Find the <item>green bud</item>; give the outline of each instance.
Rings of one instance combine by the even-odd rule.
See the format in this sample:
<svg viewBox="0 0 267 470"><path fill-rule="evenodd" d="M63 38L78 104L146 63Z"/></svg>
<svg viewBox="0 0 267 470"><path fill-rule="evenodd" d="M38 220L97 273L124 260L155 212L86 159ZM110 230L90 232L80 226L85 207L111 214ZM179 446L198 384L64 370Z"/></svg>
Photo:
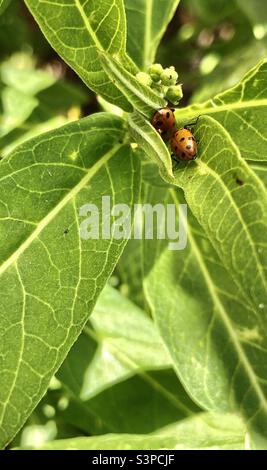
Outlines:
<svg viewBox="0 0 267 470"><path fill-rule="evenodd" d="M173 85L169 87L166 93L166 97L171 103L176 104L180 101L183 96L182 85L178 84L180 85Z"/></svg>
<svg viewBox="0 0 267 470"><path fill-rule="evenodd" d="M165 87L158 83L152 83L151 88L153 90L160 96L163 98L165 94L166 89L165 88Z"/></svg>
<svg viewBox="0 0 267 470"><path fill-rule="evenodd" d="M154 64L149 67L148 72L154 82L156 82L156 83L160 81L160 77L163 71L163 68L161 64Z"/></svg>
<svg viewBox="0 0 267 470"><path fill-rule="evenodd" d="M140 72L136 74L136 76L137 80L144 85L150 87L152 83L152 79L151 79L150 75L144 72Z"/></svg>
<svg viewBox="0 0 267 470"><path fill-rule="evenodd" d="M163 85L170 86L175 85L177 81L178 77L178 75L173 66L170 67L165 69L164 69L160 77L163 84Z"/></svg>

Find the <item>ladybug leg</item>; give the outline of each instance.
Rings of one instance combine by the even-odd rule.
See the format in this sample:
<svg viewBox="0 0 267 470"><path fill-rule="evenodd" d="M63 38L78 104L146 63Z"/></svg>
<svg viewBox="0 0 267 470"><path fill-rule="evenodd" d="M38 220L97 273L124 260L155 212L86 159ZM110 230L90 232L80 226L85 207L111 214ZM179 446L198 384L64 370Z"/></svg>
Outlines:
<svg viewBox="0 0 267 470"><path fill-rule="evenodd" d="M199 119L201 115L199 115L194 122L190 123L185 126L184 127L189 130L190 130L191 125L192 126L195 126L198 122Z"/></svg>
<svg viewBox="0 0 267 470"><path fill-rule="evenodd" d="M174 163L173 168L175 170L177 169L180 162L180 161L176 159L174 155L172 153L171 157Z"/></svg>

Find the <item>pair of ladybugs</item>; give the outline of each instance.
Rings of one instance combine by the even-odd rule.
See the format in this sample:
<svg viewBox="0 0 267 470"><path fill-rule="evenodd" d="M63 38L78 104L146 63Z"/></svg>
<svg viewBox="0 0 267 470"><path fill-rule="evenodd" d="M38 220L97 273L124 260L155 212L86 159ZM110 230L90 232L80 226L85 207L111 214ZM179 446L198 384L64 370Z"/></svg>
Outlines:
<svg viewBox="0 0 267 470"><path fill-rule="evenodd" d="M177 158L180 161L186 161L195 160L197 156L197 144L194 136L190 129L189 125L186 126L177 130L176 127L176 122L174 114L174 110L168 107L163 108L155 112L151 120L151 123L153 126L159 133L164 140L170 139L170 145L172 152L172 156L177 162Z"/></svg>

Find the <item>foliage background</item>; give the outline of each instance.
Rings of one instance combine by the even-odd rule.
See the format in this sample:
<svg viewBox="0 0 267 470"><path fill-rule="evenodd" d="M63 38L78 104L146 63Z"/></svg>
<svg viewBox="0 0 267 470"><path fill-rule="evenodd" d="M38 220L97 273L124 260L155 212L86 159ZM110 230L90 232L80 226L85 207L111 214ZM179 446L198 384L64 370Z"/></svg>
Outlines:
<svg viewBox="0 0 267 470"><path fill-rule="evenodd" d="M267 37L267 12L264 0L180 0L152 0L148 1L124 0L128 31L127 52L138 67L145 68L156 59L164 66L175 65L185 93L180 107L190 106L176 114L182 123L212 106L194 107L238 83L251 68L257 67L242 85L243 101L252 103L237 117L227 109L236 102L237 90L216 101L225 108L216 123L206 118L197 131L201 150L206 159L198 173L191 167L177 173L173 186L158 176L156 166L139 151L130 156L124 149L116 151L109 168L114 187L123 187L129 191L116 194L117 202L138 200L138 178L129 182L129 174L137 175L140 157L142 169L141 200L148 202L184 202L184 194L191 209L189 245L185 252L174 253L167 250L163 241L129 242L120 257L123 246L112 248L110 266L98 289L98 294L113 270L92 314L59 370L51 380L47 392L8 447L121 449L134 448L208 448L237 449L266 446L266 290L258 275L258 264L253 264L255 252L266 249L266 235L259 222L266 214L266 102L266 64L256 65L266 57ZM9 170L5 162L20 144L49 130L58 152L69 133L78 134L77 120L102 110L114 112L114 117L86 120L78 144L74 137L66 151L70 156L82 148L80 167L90 168L100 157L92 151L100 142L104 133L107 137L103 151L110 152L120 139L125 139L125 129L119 118L119 112L87 88L78 75L86 81L86 69L70 68L50 46L24 3L18 0L2 1L0 5L0 115L0 142L2 179ZM229 205L227 230L236 223L237 213L242 215L243 223L235 229L242 233L253 225L252 242L242 237L235 253L236 259L231 259L229 246L216 240L218 221L210 221L207 216L220 199L226 204L216 216L220 221ZM11 411L2 425L3 436L6 426L18 430L25 420L23 413L23 398L18 398L22 410L18 425ZM14 226L8 229L16 234L9 241L5 225L1 227L1 244L11 250L20 242ZM75 178L64 169L52 190L69 189ZM45 263L41 266L34 265L36 288L33 293L37 298L44 282ZM106 176L100 172L90 191L92 201L99 199ZM96 266L96 278L103 262L100 253L106 250L104 246L99 249L98 259L91 254L87 261ZM24 387L29 395L35 396L36 390L30 388L31 377L25 373L20 391L22 397ZM63 240L67 239L71 215L64 214L57 225L64 226ZM10 349L17 334L12 331L9 339L5 322L0 331ZM42 345L34 345L30 352L40 370L47 369L36 352ZM22 271L27 285L27 266L42 253L35 248ZM224 150L221 160L230 166L212 166L213 156ZM11 168L19 168L27 157L26 153L13 158ZM122 65L135 72L135 67L122 51L120 59ZM129 106L122 93L113 90L114 95L122 107ZM36 191L42 192L38 173L30 178ZM67 262L75 264L75 245L69 244L62 249L74 253ZM223 177L231 170L239 190ZM89 144L90 128L99 128L99 135ZM139 129L146 125L140 117L131 117ZM18 187L26 184L28 174L14 182ZM8 278L1 286L1 293L14 282ZM252 75L261 82L253 93ZM69 132L57 130L65 123L71 126ZM2 186L1 193L12 192L12 187ZM80 326L84 321L84 311L76 321ZM21 191L15 200L18 204L25 194ZM43 338L37 323L34 333ZM2 316L7 301L3 300L1 307ZM59 332L54 344L60 344L61 338ZM48 143L40 138L43 151ZM4 368L2 386L5 394L5 375ZM52 326L44 324L41 316L40 328ZM27 4L34 11L34 3L29 0ZM92 153L91 161L86 161L88 152ZM49 286L48 299L53 288L45 278ZM62 361L71 344L62 354ZM17 298L12 290L10 299ZM204 189L200 177L205 177ZM105 69L110 71L104 57ZM215 133L217 141L211 145ZM258 410L258 396L262 402ZM240 343L245 351L240 353ZM243 360L245 373L240 365Z"/></svg>

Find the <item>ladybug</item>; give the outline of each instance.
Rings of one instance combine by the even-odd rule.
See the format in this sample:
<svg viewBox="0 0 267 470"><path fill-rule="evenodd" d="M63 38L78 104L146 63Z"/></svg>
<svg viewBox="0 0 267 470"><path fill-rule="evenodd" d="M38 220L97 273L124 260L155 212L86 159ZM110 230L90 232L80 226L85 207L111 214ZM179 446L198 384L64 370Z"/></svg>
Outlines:
<svg viewBox="0 0 267 470"><path fill-rule="evenodd" d="M170 145L171 145L171 149L174 155L178 157L178 159L182 161L186 161L195 160L197 156L197 143L193 134L187 125L186 127L179 129L172 134Z"/></svg>
<svg viewBox="0 0 267 470"><path fill-rule="evenodd" d="M151 119L151 123L161 136L164 139L168 137L168 134L174 130L176 125L176 122L174 114L174 109L168 108L170 107L166 107L160 109L155 112Z"/></svg>

